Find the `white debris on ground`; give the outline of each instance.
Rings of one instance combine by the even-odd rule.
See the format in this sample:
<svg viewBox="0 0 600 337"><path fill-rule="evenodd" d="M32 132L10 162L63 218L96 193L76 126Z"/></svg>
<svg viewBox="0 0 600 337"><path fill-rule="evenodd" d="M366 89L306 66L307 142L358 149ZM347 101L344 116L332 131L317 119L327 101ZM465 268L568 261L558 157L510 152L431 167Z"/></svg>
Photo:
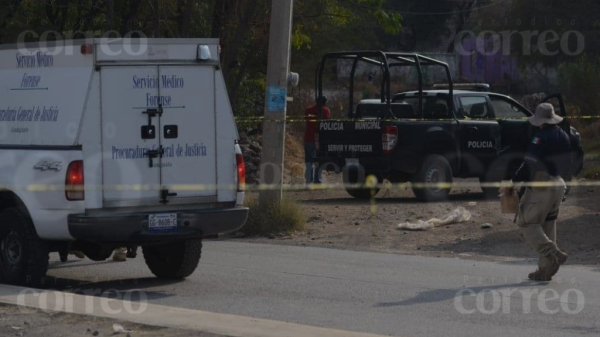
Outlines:
<svg viewBox="0 0 600 337"><path fill-rule="evenodd" d="M416 220L418 221L413 223L409 222L401 223L398 225L398 229L403 230L424 231L429 230L435 227L464 222L470 220L471 216L471 213L463 207L461 206L452 211L445 216L441 219L435 218L430 219L426 221L420 220Z"/></svg>
<svg viewBox="0 0 600 337"><path fill-rule="evenodd" d="M493 225L489 223L485 223L481 225L481 228L484 229L492 228L493 226Z"/></svg>
<svg viewBox="0 0 600 337"><path fill-rule="evenodd" d="M115 323L113 325L113 329L114 333L112 334L124 334L134 332L131 330L124 329L122 325Z"/></svg>

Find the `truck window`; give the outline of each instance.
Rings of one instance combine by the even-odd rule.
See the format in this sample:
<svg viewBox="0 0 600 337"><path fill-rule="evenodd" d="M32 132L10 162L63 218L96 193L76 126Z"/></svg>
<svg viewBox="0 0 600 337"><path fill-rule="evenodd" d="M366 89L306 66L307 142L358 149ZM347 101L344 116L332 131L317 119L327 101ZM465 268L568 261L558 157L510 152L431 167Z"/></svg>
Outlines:
<svg viewBox="0 0 600 337"><path fill-rule="evenodd" d="M503 98L499 97L490 96L491 104L496 118L509 119L522 118L528 115L522 110L522 108L515 104Z"/></svg>
<svg viewBox="0 0 600 337"><path fill-rule="evenodd" d="M472 118L480 119L485 118L490 118L489 110L486 98L481 96L461 96L460 99L462 108L462 112L465 117Z"/></svg>
<svg viewBox="0 0 600 337"><path fill-rule="evenodd" d="M423 98L423 118L432 120L441 119L445 119L452 118L452 116L448 106L447 100L436 96L431 96ZM420 113L419 106L419 101L418 97L405 97L402 102L408 104L412 106L414 115L409 118L420 118L419 113Z"/></svg>

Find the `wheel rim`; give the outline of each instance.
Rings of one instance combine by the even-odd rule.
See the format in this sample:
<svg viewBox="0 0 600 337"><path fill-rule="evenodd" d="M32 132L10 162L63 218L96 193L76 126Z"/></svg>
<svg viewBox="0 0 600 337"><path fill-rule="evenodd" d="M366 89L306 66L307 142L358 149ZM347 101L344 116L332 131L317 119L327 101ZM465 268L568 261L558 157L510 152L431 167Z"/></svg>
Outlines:
<svg viewBox="0 0 600 337"><path fill-rule="evenodd" d="M427 171L426 178L426 183L429 184L434 184L446 182L446 176L445 172L441 169L437 167L432 167ZM438 186L431 186L433 187L428 187L429 190L433 192L438 192L442 190L443 189Z"/></svg>
<svg viewBox="0 0 600 337"><path fill-rule="evenodd" d="M15 232L11 232L2 239L0 247L1 254L2 258L8 265L13 266L17 265L21 259L22 255L22 248L21 243L18 236Z"/></svg>

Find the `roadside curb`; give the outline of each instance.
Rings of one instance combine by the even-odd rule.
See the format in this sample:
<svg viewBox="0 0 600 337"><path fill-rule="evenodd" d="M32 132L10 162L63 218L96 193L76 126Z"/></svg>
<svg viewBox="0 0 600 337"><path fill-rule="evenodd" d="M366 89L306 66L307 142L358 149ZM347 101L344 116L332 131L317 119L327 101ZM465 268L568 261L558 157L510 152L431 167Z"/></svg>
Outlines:
<svg viewBox="0 0 600 337"><path fill-rule="evenodd" d="M251 337L278 337L282 336L293 337L307 336L338 337L382 337L380 335L324 328L285 322L196 310L120 300L103 297L82 295L51 290L43 290L31 288L4 285L0 285L0 303L18 306L20 310L43 310L114 319L140 324L219 334L228 336ZM134 307L141 312L124 311L113 308Z"/></svg>

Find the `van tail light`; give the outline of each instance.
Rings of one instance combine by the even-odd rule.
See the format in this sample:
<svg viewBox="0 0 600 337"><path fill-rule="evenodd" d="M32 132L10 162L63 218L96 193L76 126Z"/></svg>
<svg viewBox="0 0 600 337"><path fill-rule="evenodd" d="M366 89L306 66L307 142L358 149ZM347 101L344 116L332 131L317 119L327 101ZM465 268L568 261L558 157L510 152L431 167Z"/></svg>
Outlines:
<svg viewBox="0 0 600 337"><path fill-rule="evenodd" d="M316 132L314 137L315 143L315 148L317 152L320 150L319 139L319 134L317 133Z"/></svg>
<svg viewBox="0 0 600 337"><path fill-rule="evenodd" d="M395 147L398 141L398 131L397 126L385 126L382 130L382 148L384 153L390 153Z"/></svg>
<svg viewBox="0 0 600 337"><path fill-rule="evenodd" d="M245 161L244 163L243 155L239 146L240 145L236 145L236 152L235 150L237 173L237 190L238 192L242 192L245 190L246 178Z"/></svg>
<svg viewBox="0 0 600 337"><path fill-rule="evenodd" d="M76 161L72 161L68 166L66 174L65 185L65 195L67 200L73 201L84 200L84 169L82 160L78 160Z"/></svg>

